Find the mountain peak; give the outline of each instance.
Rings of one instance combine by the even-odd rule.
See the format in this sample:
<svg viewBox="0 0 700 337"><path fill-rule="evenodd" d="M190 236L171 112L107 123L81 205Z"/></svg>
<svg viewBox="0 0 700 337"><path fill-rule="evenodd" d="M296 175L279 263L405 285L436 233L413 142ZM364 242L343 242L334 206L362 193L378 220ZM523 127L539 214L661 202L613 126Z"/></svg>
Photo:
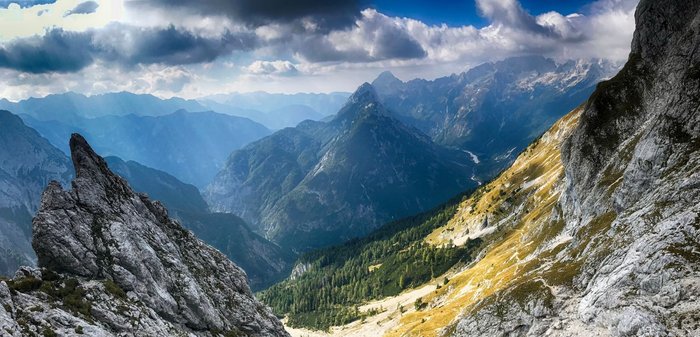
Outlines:
<svg viewBox="0 0 700 337"><path fill-rule="evenodd" d="M101 159L94 151L82 135L73 132L69 142L73 164L75 168L77 177L81 177L96 171L104 172L106 168L106 164Z"/></svg>
<svg viewBox="0 0 700 337"><path fill-rule="evenodd" d="M348 101L352 103L368 102L377 101L378 99L377 93L374 87L366 82L361 85L358 88L351 96Z"/></svg>
<svg viewBox="0 0 700 337"><path fill-rule="evenodd" d="M395 92L399 90L402 85L405 84L401 80L394 76L394 74L389 71L383 71L372 83L372 84L378 92L384 95L390 94Z"/></svg>
<svg viewBox="0 0 700 337"><path fill-rule="evenodd" d="M118 195L129 194L131 190L126 182L120 177L112 173L104 159L95 153L83 136L77 133L72 133L69 144L71 152L71 158L75 169L76 177L74 184L92 192L91 195L95 193L103 194L104 197L114 197Z"/></svg>
<svg viewBox="0 0 700 337"><path fill-rule="evenodd" d="M343 108L335 116L334 121L343 123L354 120L361 116L376 114L382 114L383 109L380 108L380 105L378 95L374 87L370 83L365 82L352 94Z"/></svg>
<svg viewBox="0 0 700 337"><path fill-rule="evenodd" d="M63 190L58 183L52 182L44 192L40 208L33 220L33 247L37 254L39 266L68 278L78 277L86 282L91 280L111 282L125 294L120 296L138 301L140 310L153 312L150 317L158 322L147 326L167 325L184 332L199 331L231 331L238 335L245 330L249 336L288 336L272 313L255 299L246 281L246 274L218 251L206 245L170 217L162 204L132 190L125 180L110 171L104 159L97 155L81 135L73 134L70 140L71 153L77 176L70 190ZM117 333L137 330L143 332L141 327L128 324L123 312L111 311L119 305L118 298L94 303L111 312L93 317L102 325L116 327ZM166 336L162 332L143 335ZM92 295L104 299L104 294Z"/></svg>
<svg viewBox="0 0 700 337"><path fill-rule="evenodd" d="M395 76L391 71L385 71L381 73L378 76L372 83L374 85L377 83L396 82L396 81L401 82L403 82Z"/></svg>

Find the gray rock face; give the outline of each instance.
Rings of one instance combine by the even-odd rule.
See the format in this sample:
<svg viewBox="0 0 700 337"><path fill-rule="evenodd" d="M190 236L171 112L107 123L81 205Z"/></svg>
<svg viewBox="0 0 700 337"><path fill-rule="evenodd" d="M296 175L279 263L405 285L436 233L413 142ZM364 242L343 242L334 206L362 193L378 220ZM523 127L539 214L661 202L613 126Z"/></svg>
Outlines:
<svg viewBox="0 0 700 337"><path fill-rule="evenodd" d="M600 84L585 106L578 126L564 144L561 152L566 174L559 203L565 223L564 233L573 239L556 258L565 265L582 264L569 287L553 287L543 295L533 293L524 306L513 303L501 303L468 314L457 321L454 336L700 336L700 194L700 56L696 51L700 45L700 1L663 1L641 0L636 15L637 25L629 61L623 70L612 80ZM545 303L544 309L535 310L538 303Z"/></svg>
<svg viewBox="0 0 700 337"><path fill-rule="evenodd" d="M281 324L266 307L255 300L246 282L245 273L218 251L204 244L170 218L162 205L132 191L125 181L111 172L102 158L96 155L84 139L76 134L71 137L71 151L76 174L72 190L66 191L53 181L44 192L40 209L33 221L33 244L41 270L16 277L0 286L0 300L8 304L4 314L0 311L0 324L20 324L22 329L50 329L70 335L79 325L87 335L108 336L150 335L155 336L189 335L208 336L221 333L250 336L287 336ZM52 305L52 301L63 301L63 306ZM36 306L45 310L28 310ZM89 304L82 304L80 298L87 300ZM21 315L29 316L30 320L23 320ZM70 296L77 292L76 299Z"/></svg>

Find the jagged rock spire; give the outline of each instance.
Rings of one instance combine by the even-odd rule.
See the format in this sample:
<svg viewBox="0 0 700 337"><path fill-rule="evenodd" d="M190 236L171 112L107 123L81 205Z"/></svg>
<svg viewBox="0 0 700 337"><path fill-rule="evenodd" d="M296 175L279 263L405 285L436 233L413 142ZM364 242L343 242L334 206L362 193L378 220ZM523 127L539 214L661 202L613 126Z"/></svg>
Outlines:
<svg viewBox="0 0 700 337"><path fill-rule="evenodd" d="M57 182L52 182L43 194L41 207L33 221L33 246L37 254L39 266L63 275L91 280L111 280L130 295L157 313L160 319L180 327L185 331L230 331L251 336L287 336L281 324L268 309L255 300L247 283L245 273L218 251L204 244L169 217L164 207L158 202L133 192L124 179L111 172L103 158L96 154L82 136L73 133L70 142L71 154L76 172L72 190L66 191Z"/></svg>

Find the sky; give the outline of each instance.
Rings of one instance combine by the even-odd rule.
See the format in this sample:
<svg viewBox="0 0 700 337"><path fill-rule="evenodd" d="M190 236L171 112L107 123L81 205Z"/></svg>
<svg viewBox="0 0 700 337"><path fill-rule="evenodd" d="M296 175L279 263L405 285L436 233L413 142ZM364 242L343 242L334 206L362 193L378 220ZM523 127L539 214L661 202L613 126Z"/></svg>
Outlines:
<svg viewBox="0 0 700 337"><path fill-rule="evenodd" d="M638 0L333 0L198 0L0 0L0 98L15 100L69 91L87 94L121 91L152 94L162 97L196 98L218 93L260 91L289 93L351 91L365 81L370 81L383 71L390 70L401 79L434 78L464 71L479 64L521 55L542 55L560 61L571 59L603 59L622 62L627 58L634 29L634 11Z"/></svg>

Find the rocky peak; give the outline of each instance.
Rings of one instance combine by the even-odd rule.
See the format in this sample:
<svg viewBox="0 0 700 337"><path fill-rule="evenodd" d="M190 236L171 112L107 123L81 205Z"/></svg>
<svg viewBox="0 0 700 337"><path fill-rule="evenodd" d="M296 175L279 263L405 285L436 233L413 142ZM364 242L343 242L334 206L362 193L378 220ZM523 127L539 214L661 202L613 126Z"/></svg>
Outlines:
<svg viewBox="0 0 700 337"><path fill-rule="evenodd" d="M374 88L381 94L390 94L395 92L399 90L404 83L399 79L395 75L389 71L384 71L371 83Z"/></svg>
<svg viewBox="0 0 700 337"><path fill-rule="evenodd" d="M366 82L361 85L356 90L350 97L348 100L348 104L355 104L365 102L370 102L377 101L378 97L375 88L369 83Z"/></svg>
<svg viewBox="0 0 700 337"><path fill-rule="evenodd" d="M365 82L352 94L343 108L339 111L334 119L335 124L340 123L344 125L363 116L372 115L384 115L384 109L379 100L377 92L373 85Z"/></svg>
<svg viewBox="0 0 700 337"><path fill-rule="evenodd" d="M33 221L33 246L37 254L39 266L53 273L85 280L106 280L112 282L126 293L129 299L139 302L157 314L159 320L180 330L207 336L213 331L229 331L249 336L286 336L283 327L267 308L255 300L246 281L246 274L218 251L204 244L169 217L166 210L159 202L150 200L147 196L134 193L125 180L111 172L105 161L95 153L82 136L75 134L70 139L71 154L76 172L72 190L66 191L57 183L52 182L43 194L41 207ZM101 321L116 333L133 330L134 326L115 327L109 316L100 316L106 320Z"/></svg>
<svg viewBox="0 0 700 337"><path fill-rule="evenodd" d="M76 174L76 178L73 182L74 189L94 193L98 193L101 198L105 200L122 196L127 196L134 193L124 179L112 173L104 159L95 153L87 142L80 134L72 134L69 142L71 153L71 157ZM95 197L99 195L90 195L90 197Z"/></svg>

